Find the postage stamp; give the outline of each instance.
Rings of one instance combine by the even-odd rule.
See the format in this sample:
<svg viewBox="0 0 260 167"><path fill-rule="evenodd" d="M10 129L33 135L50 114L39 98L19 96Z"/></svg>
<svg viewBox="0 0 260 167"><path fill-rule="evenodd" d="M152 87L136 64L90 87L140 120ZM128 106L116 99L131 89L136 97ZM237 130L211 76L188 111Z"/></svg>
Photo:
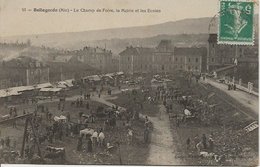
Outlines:
<svg viewBox="0 0 260 167"><path fill-rule="evenodd" d="M230 0L220 0L220 14L219 18L218 35L218 44L227 44L248 45L253 45L254 41L254 2L252 1Z"/></svg>

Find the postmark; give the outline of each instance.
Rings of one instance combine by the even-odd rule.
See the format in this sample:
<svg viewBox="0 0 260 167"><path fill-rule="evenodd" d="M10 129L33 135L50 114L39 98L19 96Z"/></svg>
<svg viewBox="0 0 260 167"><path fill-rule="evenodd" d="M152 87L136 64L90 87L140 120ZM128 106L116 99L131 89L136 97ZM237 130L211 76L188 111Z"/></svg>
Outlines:
<svg viewBox="0 0 260 167"><path fill-rule="evenodd" d="M232 0L220 0L220 11L218 31L218 44L226 44L247 45L253 45L254 43L254 2L250 1Z"/></svg>

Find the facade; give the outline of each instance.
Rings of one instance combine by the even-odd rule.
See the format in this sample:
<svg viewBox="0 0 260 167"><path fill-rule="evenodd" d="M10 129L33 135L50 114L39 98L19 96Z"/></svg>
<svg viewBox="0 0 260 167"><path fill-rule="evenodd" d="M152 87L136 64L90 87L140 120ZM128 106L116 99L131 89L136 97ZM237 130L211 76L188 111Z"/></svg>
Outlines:
<svg viewBox="0 0 260 167"><path fill-rule="evenodd" d="M135 47L130 46L120 53L119 52L120 57L119 62L120 65L118 70L128 74L143 73L147 73L153 69L153 56L154 50L153 48Z"/></svg>
<svg viewBox="0 0 260 167"><path fill-rule="evenodd" d="M198 48L192 47L173 47L171 41L167 40L162 40L159 44L155 49L151 48L135 47L128 47L118 55L120 55L120 71L130 74L139 73L149 73L147 72L156 73L170 73L176 70L181 70L199 72L204 72L206 69L207 48L203 47Z"/></svg>
<svg viewBox="0 0 260 167"><path fill-rule="evenodd" d="M115 72L117 71L113 71L114 69L115 64L114 65L113 63L113 59L111 50L107 50L99 47L94 48L92 47L85 47L81 50L77 51L76 56L77 54L77 59L82 62L89 65L90 66L99 70L103 73ZM116 63L116 61L114 61L114 63Z"/></svg>
<svg viewBox="0 0 260 167"><path fill-rule="evenodd" d="M217 44L217 34L209 34L208 44L207 65L207 70L210 72L217 69L227 66L234 65L235 62L240 63L244 63L251 62L251 66L257 66L258 62L258 40L255 40L255 42L254 46L232 45L222 45ZM252 62L254 62L256 63L252 63Z"/></svg>
<svg viewBox="0 0 260 167"><path fill-rule="evenodd" d="M152 62L153 64L153 72L156 73L164 73L171 72L174 68L174 48L170 40L162 40L156 48L154 53L153 54Z"/></svg>
<svg viewBox="0 0 260 167"><path fill-rule="evenodd" d="M0 85L1 89L7 88L10 87L21 86L32 85L49 82L49 67L43 63L31 58L27 57L19 57L6 62L2 62L1 66L0 67L0 81L1 79Z"/></svg>
<svg viewBox="0 0 260 167"><path fill-rule="evenodd" d="M206 63L207 49L204 47L197 48L195 47L176 47L174 50L174 65L175 69L180 70L196 72L200 73L206 71Z"/></svg>

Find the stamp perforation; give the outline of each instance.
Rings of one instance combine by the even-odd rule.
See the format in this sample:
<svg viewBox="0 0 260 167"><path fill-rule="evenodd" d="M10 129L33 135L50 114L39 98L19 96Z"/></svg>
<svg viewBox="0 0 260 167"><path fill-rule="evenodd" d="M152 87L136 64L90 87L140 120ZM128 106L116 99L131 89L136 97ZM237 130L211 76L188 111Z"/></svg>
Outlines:
<svg viewBox="0 0 260 167"><path fill-rule="evenodd" d="M254 4L252 5L253 7L251 10L252 11L251 15L252 19L252 36L246 37L251 40L248 42L240 38L240 42L238 39L234 38L238 36L233 37L233 40L221 40L220 37L221 36L220 32L224 30L220 29L224 27L221 27L221 20L222 12L225 13L222 10L222 2L250 2L255 3L251 0L220 0L218 4L219 11L218 14L218 26L217 24L218 29L217 42L218 44L233 45L254 45L255 39L255 32L254 17ZM240 33L239 31L233 32L232 31L233 35L238 34L240 34L241 30L240 29ZM235 27L236 28L234 24L234 27L228 27L229 29L233 28L232 30L234 31ZM229 38L231 37L226 37ZM225 6L224 7L225 9ZM245 12L244 13L245 15Z"/></svg>

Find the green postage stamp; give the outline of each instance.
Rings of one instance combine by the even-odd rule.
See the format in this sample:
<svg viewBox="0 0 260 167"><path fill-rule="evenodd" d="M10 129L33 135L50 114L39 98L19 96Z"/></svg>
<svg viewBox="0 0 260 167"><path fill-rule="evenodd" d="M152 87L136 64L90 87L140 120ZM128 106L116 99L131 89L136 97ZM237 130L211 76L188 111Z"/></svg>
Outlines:
<svg viewBox="0 0 260 167"><path fill-rule="evenodd" d="M220 0L220 14L219 18L218 39L218 44L227 44L248 45L253 45L254 41L254 2L250 1L232 0Z"/></svg>

